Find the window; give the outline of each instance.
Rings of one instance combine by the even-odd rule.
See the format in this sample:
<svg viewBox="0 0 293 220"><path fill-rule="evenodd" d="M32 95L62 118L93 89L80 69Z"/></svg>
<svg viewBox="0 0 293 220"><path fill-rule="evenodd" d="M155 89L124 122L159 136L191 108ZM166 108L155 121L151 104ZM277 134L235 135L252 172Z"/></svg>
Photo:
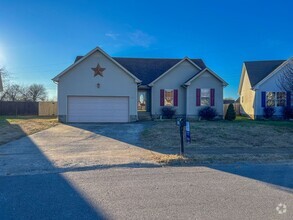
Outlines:
<svg viewBox="0 0 293 220"><path fill-rule="evenodd" d="M201 89L201 94L200 101L201 101L200 105L203 106L209 106L210 104L210 89Z"/></svg>
<svg viewBox="0 0 293 220"><path fill-rule="evenodd" d="M244 96L242 96L242 103L244 103Z"/></svg>
<svg viewBox="0 0 293 220"><path fill-rule="evenodd" d="M275 92L267 92L266 95L266 106L269 107L275 107Z"/></svg>
<svg viewBox="0 0 293 220"><path fill-rule="evenodd" d="M174 90L172 89L165 89L164 92L164 106L174 106Z"/></svg>
<svg viewBox="0 0 293 220"><path fill-rule="evenodd" d="M286 92L267 92L266 95L266 106L269 107L282 107L286 106Z"/></svg>
<svg viewBox="0 0 293 220"><path fill-rule="evenodd" d="M277 106L284 106L282 107L286 106L286 93L284 92L277 92Z"/></svg>

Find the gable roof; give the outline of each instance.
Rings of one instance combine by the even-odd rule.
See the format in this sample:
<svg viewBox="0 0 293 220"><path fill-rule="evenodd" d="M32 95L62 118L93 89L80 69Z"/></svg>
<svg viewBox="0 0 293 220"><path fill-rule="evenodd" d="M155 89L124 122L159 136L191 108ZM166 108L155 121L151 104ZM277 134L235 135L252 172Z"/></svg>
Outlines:
<svg viewBox="0 0 293 220"><path fill-rule="evenodd" d="M205 68L199 72L197 73L189 79L184 83L184 86L189 86L193 80L194 80L204 73L206 71L208 71L210 73L216 78L223 83L223 86L227 86L228 84L227 82L220 77L214 72L210 69L206 67L207 68Z"/></svg>
<svg viewBox="0 0 293 220"><path fill-rule="evenodd" d="M287 60L271 60L269 61L250 61L244 62L244 64L246 68L249 80L250 80L251 86L252 87L254 87L256 85L271 73L277 68L284 62Z"/></svg>
<svg viewBox="0 0 293 220"><path fill-rule="evenodd" d="M201 70L206 68L206 66L202 59L190 59L186 57L182 59L174 58L137 58L115 57L111 57L98 47L93 50L84 56L77 56L73 64L65 70L55 77L54 76L53 81L58 81L60 77L68 71L93 53L99 51L109 58L115 63L136 79L136 82L140 82L143 85L147 85L157 80L171 69L177 65L185 60L187 60L195 66Z"/></svg>
<svg viewBox="0 0 293 220"><path fill-rule="evenodd" d="M182 60L183 59L161 58L134 58L118 57L114 57L112 58L134 75L141 80L143 85L147 85L155 80ZM204 63L201 59L189 59L202 69L206 67ZM76 62L83 57L81 56L77 56L75 60L75 62Z"/></svg>
<svg viewBox="0 0 293 220"><path fill-rule="evenodd" d="M134 78L135 82L137 83L141 83L141 80L140 80L116 61L110 56L100 48L98 47L97 47L91 51L84 56L80 56L76 57L75 62L59 74L52 79L54 82L58 82L60 77L67 73L70 70L80 63L88 57L92 55L93 54L98 51L106 57L120 68L133 78Z"/></svg>

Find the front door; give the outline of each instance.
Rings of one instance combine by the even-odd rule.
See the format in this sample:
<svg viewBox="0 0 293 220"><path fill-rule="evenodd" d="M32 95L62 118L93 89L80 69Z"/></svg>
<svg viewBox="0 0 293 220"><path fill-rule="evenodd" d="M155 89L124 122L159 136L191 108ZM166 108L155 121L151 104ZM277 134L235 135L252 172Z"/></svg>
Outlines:
<svg viewBox="0 0 293 220"><path fill-rule="evenodd" d="M147 92L145 91L138 91L138 111L147 111Z"/></svg>

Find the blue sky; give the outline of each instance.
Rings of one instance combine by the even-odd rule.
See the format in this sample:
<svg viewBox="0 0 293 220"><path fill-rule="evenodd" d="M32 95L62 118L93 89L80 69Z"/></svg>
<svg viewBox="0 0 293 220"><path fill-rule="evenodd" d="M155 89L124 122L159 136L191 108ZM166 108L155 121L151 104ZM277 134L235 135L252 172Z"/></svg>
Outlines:
<svg viewBox="0 0 293 220"><path fill-rule="evenodd" d="M12 75L14 81L21 84L38 83L44 84L49 92L50 98L56 97L56 85L50 80L73 62L76 55L83 55L98 45L112 56L139 57L157 57L182 58L186 56L193 58L202 58L206 64L228 82L229 86L225 90L225 97L237 97L237 90L243 61L254 60L286 59L293 56L293 24L292 1L280 1L244 0L230 1L206 0L194 1L151 0L95 1L85 0L75 1L55 0L29 1L0 0L0 66L4 66Z"/></svg>

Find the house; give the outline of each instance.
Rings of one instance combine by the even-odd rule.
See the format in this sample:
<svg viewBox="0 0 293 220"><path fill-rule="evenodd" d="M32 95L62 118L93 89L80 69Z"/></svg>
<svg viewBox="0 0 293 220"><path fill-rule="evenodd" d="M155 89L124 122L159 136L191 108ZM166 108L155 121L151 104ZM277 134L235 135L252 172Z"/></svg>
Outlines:
<svg viewBox="0 0 293 220"><path fill-rule="evenodd" d="M291 93L284 91L280 85L280 79L284 73L289 67L293 65L293 59L291 58L287 60L256 61L252 61L244 62L238 91L240 98L241 110L241 114L247 115L253 119L262 118L263 116L263 111L265 107L275 107L275 116L282 116L283 107L287 106L291 106L292 100Z"/></svg>
<svg viewBox="0 0 293 220"><path fill-rule="evenodd" d="M223 87L228 84L205 65L201 59L190 59L187 57L179 59L129 58L111 57L99 47L97 47L84 56L78 56L73 64L63 71L52 80L58 84L58 113L60 122L124 122L137 121L140 115L148 115L152 117L160 117L162 106L171 106L175 108L177 116L185 116L193 118L197 117L199 109L204 106L213 106L221 117L223 114Z"/></svg>

